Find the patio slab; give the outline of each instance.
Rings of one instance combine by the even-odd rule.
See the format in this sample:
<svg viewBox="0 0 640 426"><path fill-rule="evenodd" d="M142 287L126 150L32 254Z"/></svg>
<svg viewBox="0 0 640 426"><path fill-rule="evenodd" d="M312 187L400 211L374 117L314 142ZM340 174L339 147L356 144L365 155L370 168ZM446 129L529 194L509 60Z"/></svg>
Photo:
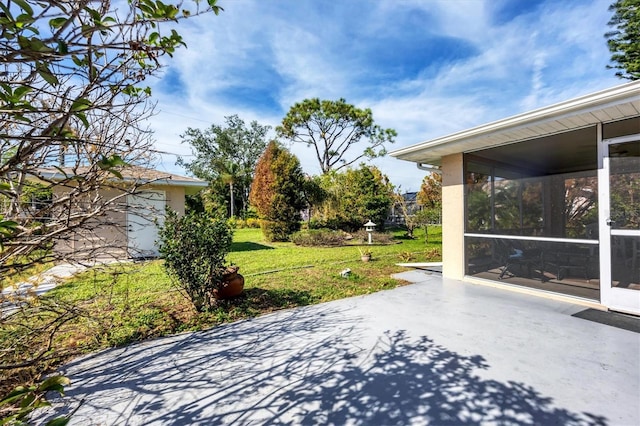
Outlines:
<svg viewBox="0 0 640 426"><path fill-rule="evenodd" d="M65 399L54 401L54 406L40 418L69 412L81 404L70 424L132 425L291 424L370 424L374 425L469 424L640 425L640 334L570 316L585 307L489 287L441 279L440 274L411 271L400 276L417 283L370 295L279 312L201 332L182 334L94 354L66 365L63 372L72 379Z"/></svg>

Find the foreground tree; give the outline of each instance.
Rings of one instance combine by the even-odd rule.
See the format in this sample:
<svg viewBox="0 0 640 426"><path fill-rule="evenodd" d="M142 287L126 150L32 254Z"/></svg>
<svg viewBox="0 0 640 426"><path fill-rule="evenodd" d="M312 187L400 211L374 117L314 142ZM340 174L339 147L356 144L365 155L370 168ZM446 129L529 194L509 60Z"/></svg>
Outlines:
<svg viewBox="0 0 640 426"><path fill-rule="evenodd" d="M174 4L144 0L118 4L117 8L107 1L84 2L74 1L64 2L22 0L1 3L0 70L3 79L0 85L0 194L3 204L0 220L14 224L9 230L3 228L3 249L0 253L0 275L5 277L35 262L54 260L55 254L49 250L53 241L68 238L74 232L91 232L94 225L86 224L110 210L122 208L120 201L138 187L118 182L121 168L128 164L145 165L153 160L150 135L142 125L151 112L148 102L150 90L140 85L147 77L157 74L162 56L171 55L185 42L174 29L164 29L163 23L175 22L207 11L220 12L215 0L209 0L206 10L194 1L192 11L182 2ZM28 180L35 180L50 188L65 188L65 196L53 197L50 204L35 213L33 207L21 202ZM97 189L117 186L117 195L106 197ZM51 178L51 166L58 167L55 179Z"/></svg>
<svg viewBox="0 0 640 426"><path fill-rule="evenodd" d="M359 109L342 99L335 101L321 100L314 98L305 100L292 106L282 122L276 129L279 136L294 142L301 143L313 148L321 170L323 174L333 170L339 170L355 163L364 158L372 159L386 155L385 143L394 143L397 133L392 129L383 129L375 123L370 109Z"/></svg>
<svg viewBox="0 0 640 426"><path fill-rule="evenodd" d="M636 80L640 79L640 0L616 0L609 8L613 15L608 24L613 30L605 34L610 52L612 52L611 61L614 64L607 67L617 69L616 76L630 80Z"/></svg>
<svg viewBox="0 0 640 426"><path fill-rule="evenodd" d="M301 211L305 206L303 190L305 186L305 178L298 159L285 148L281 146L276 142L272 140L258 162L250 195L251 204L256 208L261 219L263 232L266 238L271 241L287 241L290 235L300 229Z"/></svg>
<svg viewBox="0 0 640 426"><path fill-rule="evenodd" d="M18 272L38 262L65 260L91 261L91 253L85 253L81 259L51 249L54 242L72 238L75 232L91 239L97 221L106 226L109 212L124 212L122 200L139 189L139 182L122 179L124 169L131 165L144 166L153 161L151 136L143 123L152 112L149 102L150 90L142 85L147 77L157 75L164 57L170 56L185 43L177 31L171 28L177 21L209 11L220 12L215 1L186 3L139 0L114 4L108 1L60 1L13 0L0 3L0 204L0 283L3 287ZM26 330L19 339L5 338L0 365L0 387L2 391L17 381L31 382L57 362L72 355L54 350L52 344L71 319L85 313L81 307L48 300L22 299L15 294L17 311L10 316L0 315L0 333L10 336L18 330ZM23 202L33 180L54 194L48 203ZM37 329L33 327L35 316L46 318Z"/></svg>

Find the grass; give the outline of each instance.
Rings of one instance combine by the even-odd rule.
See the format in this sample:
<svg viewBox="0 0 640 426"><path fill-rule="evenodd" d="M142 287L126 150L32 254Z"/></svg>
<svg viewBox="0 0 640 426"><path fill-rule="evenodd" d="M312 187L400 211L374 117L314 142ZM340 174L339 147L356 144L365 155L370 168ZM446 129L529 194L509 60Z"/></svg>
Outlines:
<svg viewBox="0 0 640 426"><path fill-rule="evenodd" d="M5 350L3 364L11 357L16 361L39 351L25 337L25 333L41 325L45 331L53 329L54 318L66 309L70 312L68 320L57 328L52 351L35 367L12 376L12 370L0 371L0 395L4 394L12 378L34 379L75 355L184 331L198 330L283 309L318 303L390 289L403 284L389 276L405 269L394 264L410 259L414 261L438 260L441 236L439 228L431 227L429 244L425 244L424 233L416 232L416 239L403 239L401 230L395 233L397 244L371 246L373 257L369 263L361 262L358 247L351 246L324 248L295 246L291 243L265 243L259 229L236 229L228 261L237 265L245 278L245 292L236 299L222 302L212 312L198 313L189 302L174 286L164 270L161 260L95 268L73 278L44 295L34 308L26 309L0 324L0 344ZM352 272L348 278L341 277L340 272L348 267Z"/></svg>
<svg viewBox="0 0 640 426"><path fill-rule="evenodd" d="M0 290L2 290L14 286L19 283L26 281L31 277L35 276L47 270L53 266L52 262L48 261L41 263L36 263L23 269L14 270L10 269L4 274L0 276ZM29 264L31 262L28 258L21 257L17 263ZM37 258L46 255L38 252L32 257ZM11 267L11 262L7 266Z"/></svg>

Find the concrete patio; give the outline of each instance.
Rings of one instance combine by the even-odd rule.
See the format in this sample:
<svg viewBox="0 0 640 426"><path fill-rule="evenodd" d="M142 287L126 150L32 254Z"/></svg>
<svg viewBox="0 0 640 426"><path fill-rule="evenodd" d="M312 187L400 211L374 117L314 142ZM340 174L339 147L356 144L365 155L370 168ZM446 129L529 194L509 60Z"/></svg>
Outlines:
<svg viewBox="0 0 640 426"><path fill-rule="evenodd" d="M443 280L438 273L406 272L400 277L417 283L376 294L280 312L202 332L183 334L107 351L77 360L63 369L72 381L64 400L54 401L55 414L67 413L83 401L70 424L130 425L143 424L169 425L258 424L348 424L397 425L443 424L640 425L640 334L570 316L585 307L474 284Z"/></svg>

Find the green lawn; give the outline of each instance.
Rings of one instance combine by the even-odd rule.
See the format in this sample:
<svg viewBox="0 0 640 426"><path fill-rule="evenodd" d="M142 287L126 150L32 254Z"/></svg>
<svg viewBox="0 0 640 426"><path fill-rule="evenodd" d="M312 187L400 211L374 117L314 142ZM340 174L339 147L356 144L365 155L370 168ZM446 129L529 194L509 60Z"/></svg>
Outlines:
<svg viewBox="0 0 640 426"><path fill-rule="evenodd" d="M260 229L239 229L235 231L233 245L227 259L240 267L240 273L245 276L245 292L239 298L221 303L214 311L206 313L197 313L188 301L172 284L165 272L161 260L93 269L74 278L45 294L37 307L14 316L0 325L0 345L7 350L5 356L20 360L27 354L38 353L37 346L46 343L44 338L37 342L30 342L22 335L38 326L46 327L64 309L70 310L69 320L59 326L53 344L52 357L39 364L37 368L21 372L24 377L36 377L43 371L49 370L70 357L104 348L188 330L196 330L277 310L329 301L393 288L403 284L389 276L405 269L394 265L409 258L413 261L439 260L438 253L441 243L441 236L439 227L430 227L429 245L425 243L424 231L417 231L415 240L403 238L401 230L395 233L397 244L372 247L373 259L367 263L361 261L357 247L351 246L324 248L299 247L289 243L264 243ZM9 383L12 371L0 372L0 380ZM346 268L352 269L352 276L343 279L339 273Z"/></svg>

